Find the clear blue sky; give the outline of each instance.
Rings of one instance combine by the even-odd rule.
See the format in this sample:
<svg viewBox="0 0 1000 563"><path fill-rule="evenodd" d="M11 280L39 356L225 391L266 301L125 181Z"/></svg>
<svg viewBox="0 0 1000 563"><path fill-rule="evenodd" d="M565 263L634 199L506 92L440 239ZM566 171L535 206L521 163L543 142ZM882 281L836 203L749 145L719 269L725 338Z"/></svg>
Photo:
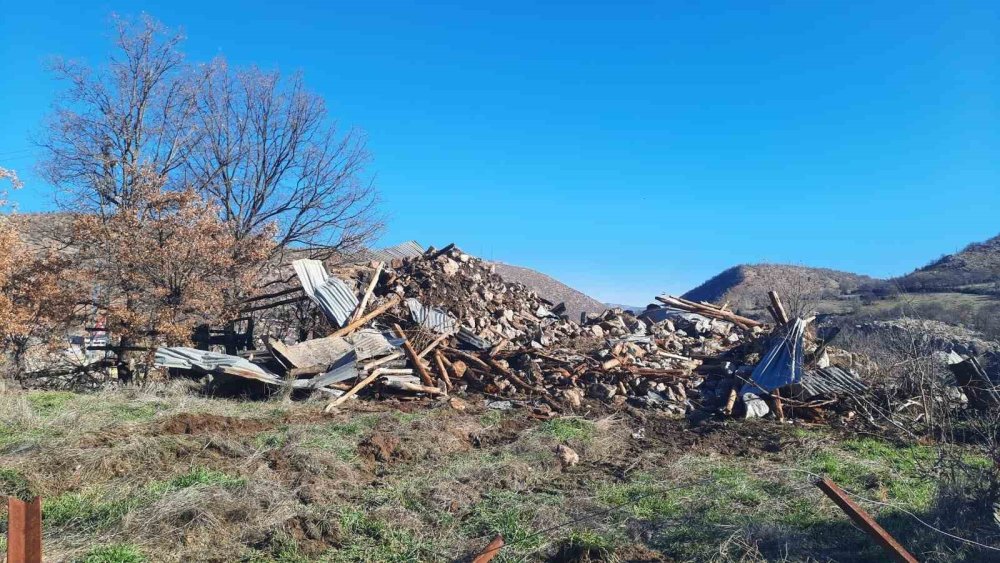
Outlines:
<svg viewBox="0 0 1000 563"><path fill-rule="evenodd" d="M944 253L1000 233L1000 88L1000 5L995 2L584 3L452 3L199 1L50 3L45 1L0 0L0 165L19 169L29 186L17 197L23 210L48 209L47 187L32 171L35 158L29 136L46 114L58 86L43 70L47 56L62 55L98 62L108 49L109 14L146 12L186 31L189 58L202 61L222 53L234 63L303 71L310 87L322 94L341 123L366 129L390 225L383 244L410 239L439 246L453 241L474 254L539 269L605 301L645 304L659 291L681 292L736 263L774 261L837 268L880 276L900 275Z"/></svg>

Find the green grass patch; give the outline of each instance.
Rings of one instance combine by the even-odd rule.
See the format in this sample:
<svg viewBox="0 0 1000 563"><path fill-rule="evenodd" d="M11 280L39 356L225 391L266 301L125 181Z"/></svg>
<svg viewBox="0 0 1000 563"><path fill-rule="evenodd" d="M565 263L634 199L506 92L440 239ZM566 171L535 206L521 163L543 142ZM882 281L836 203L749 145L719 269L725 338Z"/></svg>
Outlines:
<svg viewBox="0 0 1000 563"><path fill-rule="evenodd" d="M418 537L396 525L372 516L366 511L347 507L339 513L339 526L344 537L343 542L339 549L332 550L322 559L333 562L364 562L379 563L444 560L446 556L441 553L437 546L427 539Z"/></svg>
<svg viewBox="0 0 1000 563"><path fill-rule="evenodd" d="M34 496L34 491L29 481L19 472L15 470L7 468L0 468L0 498L9 496L25 500L30 500Z"/></svg>
<svg viewBox="0 0 1000 563"><path fill-rule="evenodd" d="M486 494L484 498L474 505L472 510L463 523L463 528L471 535L487 537L502 535L507 545L502 556L517 560L536 550L544 544L547 538L535 529L534 522L540 506L558 504L566 499L554 494L533 494L504 490Z"/></svg>
<svg viewBox="0 0 1000 563"><path fill-rule="evenodd" d="M560 543L559 551L556 559L560 561L600 561L613 563L620 560L614 553L618 544L618 539L608 534L602 534L592 530L572 530Z"/></svg>
<svg viewBox="0 0 1000 563"><path fill-rule="evenodd" d="M36 414L43 416L49 416L56 414L68 404L78 398L78 394L66 391L32 391L27 394L27 400Z"/></svg>
<svg viewBox="0 0 1000 563"><path fill-rule="evenodd" d="M338 458L344 461L352 461L356 456L357 444L362 436L373 428L379 422L379 417L374 415L367 415L354 418L347 422L330 423L319 426L310 427L307 434L303 439L302 443L303 447L335 452Z"/></svg>
<svg viewBox="0 0 1000 563"><path fill-rule="evenodd" d="M146 500L138 496L114 499L108 498L96 491L89 491L82 493L67 493L48 499L43 499L43 520L45 524L57 527L68 527L86 529L91 528L106 529L118 524L128 512L144 504Z"/></svg>
<svg viewBox="0 0 1000 563"><path fill-rule="evenodd" d="M872 438L851 439L842 443L840 449L825 450L817 453L806 463L805 468L812 472L827 476L841 487L849 491L864 495L875 496L877 500L887 500L901 504L909 510L923 510L932 506L937 489L930 470L937 456L933 448L927 446L913 445L899 446Z"/></svg>
<svg viewBox="0 0 1000 563"><path fill-rule="evenodd" d="M160 403L143 403L141 404L114 404L108 410L117 420L129 422L152 420L157 413L167 408L167 405Z"/></svg>
<svg viewBox="0 0 1000 563"><path fill-rule="evenodd" d="M130 544L108 544L110 545L99 546L92 549L80 559L80 563L143 563L147 560L143 553L136 547Z"/></svg>
<svg viewBox="0 0 1000 563"><path fill-rule="evenodd" d="M152 483L148 488L153 494L160 495L179 490L199 486L217 486L230 489L237 489L246 486L245 478L230 475L226 473L203 467L195 467L186 473L179 475L168 481Z"/></svg>
<svg viewBox="0 0 1000 563"><path fill-rule="evenodd" d="M568 417L562 417L547 421L540 425L540 431L553 437L561 441L577 440L587 442L593 438L596 432L594 423L582 418Z"/></svg>
<svg viewBox="0 0 1000 563"><path fill-rule="evenodd" d="M623 509L634 518L649 520L673 517L679 515L683 508L679 493L649 475L643 474L626 483L612 483L601 486L597 489L597 500L603 504Z"/></svg>
<svg viewBox="0 0 1000 563"><path fill-rule="evenodd" d="M8 451L20 447L33 445L41 443L48 439L58 435L58 432L48 427L36 426L26 426L18 424L0 423L0 451Z"/></svg>
<svg viewBox="0 0 1000 563"><path fill-rule="evenodd" d="M288 441L288 437L287 428L282 428L274 431L263 432L255 436L253 440L254 446L259 449L275 449L283 447Z"/></svg>

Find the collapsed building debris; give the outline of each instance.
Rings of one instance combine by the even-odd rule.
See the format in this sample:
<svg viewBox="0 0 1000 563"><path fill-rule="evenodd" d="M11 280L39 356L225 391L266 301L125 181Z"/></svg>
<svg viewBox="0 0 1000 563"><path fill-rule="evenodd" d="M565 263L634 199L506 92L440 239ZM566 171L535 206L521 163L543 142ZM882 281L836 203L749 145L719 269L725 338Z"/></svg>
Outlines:
<svg viewBox="0 0 1000 563"><path fill-rule="evenodd" d="M574 321L561 314L566 308L545 300L521 284L505 282L492 265L451 246L415 254L409 246L397 255L331 275L320 261L298 260L292 265L306 297L313 301L333 328L328 336L298 341L286 334L264 335L261 348L244 357L180 348L160 348L155 361L160 367L252 379L274 387L321 391L332 396L330 410L359 395L414 397L479 391L498 404L531 404L539 416L579 408L585 399L660 410L678 415L701 413L764 415L773 409L782 418L782 399L794 407L816 407L818 401L864 389L846 369L816 362L828 345L807 337L807 320L787 318L776 294L772 297L779 322L771 326L716 305L664 295L639 314L615 308Z"/></svg>

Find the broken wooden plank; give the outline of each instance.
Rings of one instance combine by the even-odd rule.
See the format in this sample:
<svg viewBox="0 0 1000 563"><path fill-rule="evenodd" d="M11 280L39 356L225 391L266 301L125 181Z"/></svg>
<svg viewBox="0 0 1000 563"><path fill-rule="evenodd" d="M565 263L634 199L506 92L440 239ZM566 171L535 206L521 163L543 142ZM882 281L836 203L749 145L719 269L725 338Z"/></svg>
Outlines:
<svg viewBox="0 0 1000 563"><path fill-rule="evenodd" d="M329 412L356 394L379 377L383 375L384 370L380 369L376 369L367 377L361 381L344 394L333 401L332 401L325 407L324 412Z"/></svg>
<svg viewBox="0 0 1000 563"><path fill-rule="evenodd" d="M443 360L443 356L440 351L436 351L434 355L436 365L446 386L449 391L452 389L452 384L449 375L448 370Z"/></svg>
<svg viewBox="0 0 1000 563"><path fill-rule="evenodd" d="M433 386L420 385L418 384L400 380L386 380L384 383L385 387L411 392L424 393L434 395L445 395L446 393L438 388Z"/></svg>
<svg viewBox="0 0 1000 563"><path fill-rule="evenodd" d="M348 324L357 320L362 316L375 288L376 287L382 272L384 266L384 262L378 262L376 269L372 278L357 307L350 317L349 316Z"/></svg>
<svg viewBox="0 0 1000 563"><path fill-rule="evenodd" d="M341 337L350 334L373 319L379 316L400 302L402 298L397 294L395 294L379 307L332 333L329 338Z"/></svg>
<svg viewBox="0 0 1000 563"><path fill-rule="evenodd" d="M398 324L394 324L393 327L398 337L404 339L402 346L410 362L419 374L424 385L430 386L434 385L433 379L422 362L422 360L415 351L402 328Z"/></svg>
<svg viewBox="0 0 1000 563"><path fill-rule="evenodd" d="M776 291L770 290L772 291L768 291L768 297L776 313L778 322L782 325L786 325L791 321Z"/></svg>
<svg viewBox="0 0 1000 563"><path fill-rule="evenodd" d="M446 339L451 337L453 335L450 333L441 335L432 342L418 354L418 357L423 358L425 357Z"/></svg>

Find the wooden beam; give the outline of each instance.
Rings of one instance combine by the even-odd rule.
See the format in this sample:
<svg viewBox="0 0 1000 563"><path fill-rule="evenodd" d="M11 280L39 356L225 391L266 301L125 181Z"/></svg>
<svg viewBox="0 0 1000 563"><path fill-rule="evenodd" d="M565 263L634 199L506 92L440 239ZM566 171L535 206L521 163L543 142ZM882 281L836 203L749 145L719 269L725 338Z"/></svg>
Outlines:
<svg viewBox="0 0 1000 563"><path fill-rule="evenodd" d="M14 497L8 497L8 520L7 563L41 563L42 556L41 497L36 497L27 503Z"/></svg>
<svg viewBox="0 0 1000 563"><path fill-rule="evenodd" d="M349 318L348 323L355 321L362 316L381 275L384 266L384 262L379 262L373 276L363 296L355 310Z"/></svg>
<svg viewBox="0 0 1000 563"><path fill-rule="evenodd" d="M449 376L448 369L445 364L443 356L440 351L436 351L434 355L435 359L435 363L443 381L449 391L452 389L452 384Z"/></svg>
<svg viewBox="0 0 1000 563"><path fill-rule="evenodd" d="M339 329L330 335L330 337L339 337L348 335L368 322L382 314L399 303L401 299L399 295L395 294L382 305L358 319Z"/></svg>
<svg viewBox="0 0 1000 563"><path fill-rule="evenodd" d="M917 559L900 544L865 511L847 496L842 489L826 477L822 477L815 484L849 516L857 525L882 546L886 553L895 560L904 563L917 563Z"/></svg>
<svg viewBox="0 0 1000 563"><path fill-rule="evenodd" d="M790 319L776 291L768 291L768 296L772 306L777 314L777 319L782 325L789 324Z"/></svg>
<svg viewBox="0 0 1000 563"><path fill-rule="evenodd" d="M408 340L404 331L398 324L394 324L393 327L397 336L404 339L402 345L409 360L417 371L424 385L434 387L434 382L426 368L423 364L421 359Z"/></svg>
<svg viewBox="0 0 1000 563"><path fill-rule="evenodd" d="M446 339L453 335L449 333L441 335L437 338L418 354L418 357L423 358L425 357Z"/></svg>
<svg viewBox="0 0 1000 563"><path fill-rule="evenodd" d="M330 403L325 407L324 412L329 412L344 402L351 397L357 394L361 390L383 374L383 369L376 369L371 374L348 391Z"/></svg>

